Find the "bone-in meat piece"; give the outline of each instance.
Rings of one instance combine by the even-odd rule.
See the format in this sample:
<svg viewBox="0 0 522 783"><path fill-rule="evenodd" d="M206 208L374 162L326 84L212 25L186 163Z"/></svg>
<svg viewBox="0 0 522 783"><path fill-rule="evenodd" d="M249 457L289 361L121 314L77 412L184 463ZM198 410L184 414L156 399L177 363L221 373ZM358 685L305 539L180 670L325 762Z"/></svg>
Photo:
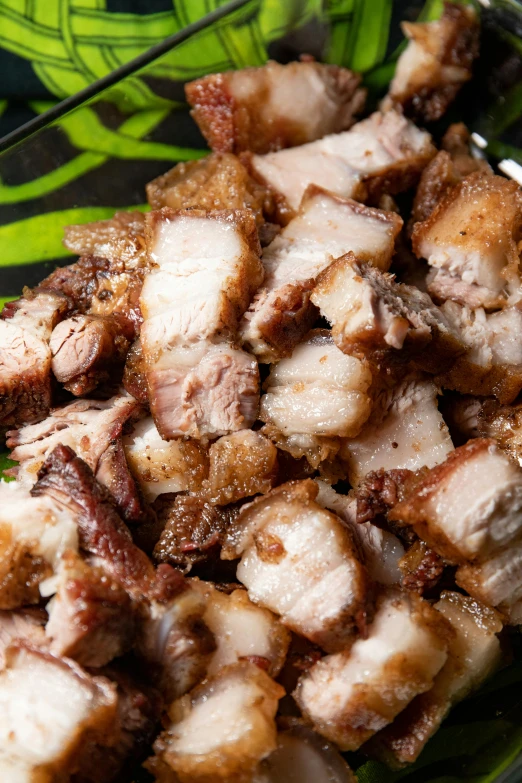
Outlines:
<svg viewBox="0 0 522 783"><path fill-rule="evenodd" d="M443 461L453 446L447 427L437 407L438 389L432 381L414 378L406 380L390 389L385 389L377 395L371 416L358 436L344 441L340 453L347 470L350 483L355 486L371 471L404 468L415 470L425 466L431 467Z"/></svg>
<svg viewBox="0 0 522 783"><path fill-rule="evenodd" d="M209 476L206 488L213 504L224 505L260 493L266 493L273 487L277 474L277 449L265 436L258 432L245 429L220 438L209 448Z"/></svg>
<svg viewBox="0 0 522 783"><path fill-rule="evenodd" d="M361 263L352 253L338 259L321 274L310 298L332 325L332 336L336 344L342 351L361 358L372 358L377 362L388 356L402 361L413 360L420 369L433 372L439 372L449 367L457 356L466 350L457 333L428 295L420 291L416 287L396 282L393 275L382 272L371 265Z"/></svg>
<svg viewBox="0 0 522 783"><path fill-rule="evenodd" d="M279 614L284 624L329 651L337 651L351 643L357 627L363 624L370 605L368 578L349 533L339 518L315 503L318 488L314 481L309 480L285 484L244 507L229 529L226 544L221 555L226 560L241 556L236 577L247 587L250 600Z"/></svg>
<svg viewBox="0 0 522 783"><path fill-rule="evenodd" d="M415 595L391 590L380 597L375 617L365 638L358 639L349 650L325 657L312 666L301 678L294 696L305 717L312 722L316 730L344 750L356 750L375 733L392 721L415 696L430 689L436 676L446 661L448 637L452 635L443 618L427 602Z"/></svg>
<svg viewBox="0 0 522 783"><path fill-rule="evenodd" d="M521 283L519 271L519 251L517 245L522 235L522 199L517 182L483 172L474 172L451 189L425 221L415 225L412 237L413 249L417 256L425 258L433 269L428 287L433 296L443 300L450 299L473 308L481 307L494 308L505 306L508 301L517 301L521 296Z"/></svg>
<svg viewBox="0 0 522 783"><path fill-rule="evenodd" d="M227 152L223 153L215 152L199 160L179 163L174 168L147 184L147 199L153 210L168 207L175 209L197 208L206 210L241 209L249 209L254 213L258 227L264 223L263 213L272 212L271 196L268 190L250 177L246 169L235 155Z"/></svg>
<svg viewBox="0 0 522 783"><path fill-rule="evenodd" d="M271 61L259 68L248 68L219 74L212 74L187 84L185 88L187 100L193 106L192 114L212 149L216 151L238 153L245 150L262 153L303 144L322 137L328 133L335 133L347 129L353 124L354 116L364 106L365 90L358 89L361 76L346 69L309 60L284 65Z"/></svg>
<svg viewBox="0 0 522 783"><path fill-rule="evenodd" d="M52 357L52 370L55 377L65 388L76 396L83 396L93 391L99 384L121 375L130 343L134 335L134 328L130 321L117 315L105 316L77 315L59 323L53 331L50 341Z"/></svg>
<svg viewBox="0 0 522 783"><path fill-rule="evenodd" d="M62 660L36 648L19 644L8 649L6 667L0 675L0 779L15 783L52 783L59 780L69 780L71 775L82 767L82 756L87 755L92 744L110 745L118 739L117 702L115 687L105 678L88 675L71 661Z"/></svg>
<svg viewBox="0 0 522 783"><path fill-rule="evenodd" d="M356 436L370 414L371 404L368 392L372 379L370 369L360 360L342 353L334 344L328 330L314 330L294 350L291 356L273 365L265 386L266 392L261 398L259 418L270 426L266 430L275 441L279 448L290 451L294 457L306 456L315 467L318 460L323 457L332 438Z"/></svg>
<svg viewBox="0 0 522 783"><path fill-rule="evenodd" d="M389 519L401 524L412 526L417 535L442 556L451 562L465 563L469 560L482 560L496 553L519 536L522 528L522 470L490 439L474 439L453 451L443 463L432 468L389 513Z"/></svg>
<svg viewBox="0 0 522 783"><path fill-rule="evenodd" d="M245 211L202 212L198 210L176 211L165 208L148 216L148 248L155 267L145 280L140 301L144 319L141 338L151 410L160 434L166 439L182 436L213 437L250 426L257 415L258 369L253 358L233 347L238 321L263 278L255 220Z"/></svg>
<svg viewBox="0 0 522 783"><path fill-rule="evenodd" d="M438 120L454 100L462 86L471 79L473 62L479 53L479 26L476 11L471 7L445 2L441 19L425 23L402 22L401 28L410 42L398 60L394 77L381 107L385 110L398 105L403 107L405 114L421 122L432 122Z"/></svg>
<svg viewBox="0 0 522 783"><path fill-rule="evenodd" d="M384 270L388 269L394 249L394 243L402 225L402 220L397 214L366 207L354 201L338 197L317 188L311 188L303 200L299 213L283 230L263 252L263 262L266 272L265 281L246 314L241 325L242 339L262 362L273 361L289 354L311 327L318 313L309 301L316 277L338 257L352 251L362 260L370 262Z"/></svg>
<svg viewBox="0 0 522 783"><path fill-rule="evenodd" d="M417 127L398 112L392 110L385 113L376 112L346 132L330 135L320 140L291 149L262 155L253 155L249 160L249 165L254 176L274 191L277 197L284 200L280 208L282 221L286 219L298 210L302 198L308 186L314 184L340 196L377 203L382 193L393 194L399 193L415 185L424 167L435 154L430 135Z"/></svg>
<svg viewBox="0 0 522 783"><path fill-rule="evenodd" d="M171 721L167 729L156 741L154 749L159 758L148 762L150 769L154 770L158 761L173 769L181 783L206 783L210 781L236 783L250 779L259 762L270 754L277 747L277 731L274 719L279 700L284 694L283 688L272 680L267 674L252 663L240 662L226 667L170 707L169 714Z"/></svg>
<svg viewBox="0 0 522 783"><path fill-rule="evenodd" d="M199 491L208 472L208 459L205 452L196 441L180 439L166 441L162 439L151 416L136 422L130 434L123 436L123 445L127 462L146 499L151 500L164 493Z"/></svg>
<svg viewBox="0 0 522 783"><path fill-rule="evenodd" d="M430 690L416 697L394 721L375 736L366 746L365 751L380 758L392 768L399 768L415 761L428 740L436 732L454 704L462 700L481 685L498 667L502 658L498 634L502 629L502 623L497 613L472 598L454 592L444 591L439 601L434 606L450 624L453 630L448 647L448 659L436 677Z"/></svg>
<svg viewBox="0 0 522 783"><path fill-rule="evenodd" d="M0 316L0 426L16 426L43 418L48 412L51 405L51 351L49 345L51 334L55 326L67 312L69 305L67 298L61 294L38 290L26 292L22 298L6 304Z"/></svg>

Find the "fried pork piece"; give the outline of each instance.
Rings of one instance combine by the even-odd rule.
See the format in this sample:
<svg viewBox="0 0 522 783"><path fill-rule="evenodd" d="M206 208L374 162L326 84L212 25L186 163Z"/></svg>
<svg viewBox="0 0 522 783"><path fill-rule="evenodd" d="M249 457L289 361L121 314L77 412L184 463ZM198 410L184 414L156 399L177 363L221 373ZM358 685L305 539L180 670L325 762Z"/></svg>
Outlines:
<svg viewBox="0 0 522 783"><path fill-rule="evenodd" d="M60 294L37 289L33 291L27 290L20 299L6 304L0 316L0 427L15 426L40 419L47 415L52 402L51 371L51 353L49 342L54 327L65 315L69 306L67 298Z"/></svg>
<svg viewBox="0 0 522 783"><path fill-rule="evenodd" d="M229 529L226 544L220 556L224 559L242 558L237 569L237 578L247 587L250 599L280 615L283 623L291 629L331 652L345 648L352 640L358 624L362 624L370 605L367 573L358 556L352 538L340 519L315 502L318 490L316 482L307 480L285 484L244 507Z"/></svg>
<svg viewBox="0 0 522 783"><path fill-rule="evenodd" d="M406 379L390 389L385 389L376 396L371 416L357 437L343 441L340 454L348 473L348 478L353 486L358 485L367 473L381 469L406 468L414 471L425 466L431 467L443 461L453 446L447 427L437 407L438 389L432 381L419 378Z"/></svg>
<svg viewBox="0 0 522 783"><path fill-rule="evenodd" d="M0 677L0 779L20 783L67 781L73 773L82 767L83 759L93 744L110 745L116 741L118 732L116 688L106 678L89 676L73 662L57 658L41 650L18 643L7 650L7 664Z"/></svg>
<svg viewBox="0 0 522 783"><path fill-rule="evenodd" d="M361 80L359 75L338 66L321 64L309 59L299 62L291 62L285 65L272 61L261 67L208 75L187 84L185 90L187 99L193 108L191 113L212 149L220 152L237 153L247 150L262 153L303 144L349 128L354 123L354 115L363 109L366 91L358 88Z"/></svg>
<svg viewBox="0 0 522 783"><path fill-rule="evenodd" d="M2 541L0 556L0 609L13 609L24 605L38 603L40 599L40 586L45 579L52 576L60 561L62 554L69 549L76 551L78 547L78 537L75 520L66 510L59 507L48 497L32 497L26 487L17 482L8 483L0 482L0 526Z"/></svg>
<svg viewBox="0 0 522 783"><path fill-rule="evenodd" d="M455 579L458 586L465 590L473 597L491 607L495 607L501 614L503 621L510 625L522 625L522 544L520 540L516 540L482 562L465 563L458 568Z"/></svg>
<svg viewBox="0 0 522 783"><path fill-rule="evenodd" d="M6 652L12 644L22 642L34 647L44 648L46 646L45 625L47 618L45 610L28 608L15 611L0 610L0 671L4 669L6 664Z"/></svg>
<svg viewBox="0 0 522 783"><path fill-rule="evenodd" d="M337 744L341 750L356 750L374 734L393 720L417 695L430 689L436 676L446 661L448 641L451 631L442 617L426 602L417 595L391 589L379 598L375 617L366 637L358 639L350 649L323 658L311 667L301 678L294 696L304 715L319 733Z"/></svg>
<svg viewBox="0 0 522 783"><path fill-rule="evenodd" d="M188 695L171 705L169 712L171 723L153 746L158 759L150 760L148 766L152 772L163 764L174 771L181 783L209 783L213 781L226 781L230 783L243 783L250 780L259 762L270 754L277 747L277 731L274 719L279 700L285 691L263 671L250 662L241 662L225 667L215 676L206 680ZM165 779L158 775L157 780Z"/></svg>
<svg viewBox="0 0 522 783"><path fill-rule="evenodd" d="M428 295L411 286L395 282L394 276L382 272L369 264L360 263L352 252L338 259L319 276L311 300L332 325L332 336L337 346L344 352L361 358L372 357L378 361L389 355L404 361L413 359L418 368L433 372L439 372L449 367L458 355L466 350L457 333Z"/></svg>
<svg viewBox="0 0 522 783"><path fill-rule="evenodd" d="M206 607L203 617L204 621L214 636L216 648L208 667L207 676L214 676L225 666L244 660L255 664L266 671L272 677L276 677L284 664L290 642L290 634L273 613L256 605L249 600L246 590L237 589L228 594L220 590L210 582L193 580L192 584L204 596Z"/></svg>
<svg viewBox="0 0 522 783"><path fill-rule="evenodd" d="M389 519L401 524L411 526L420 538L449 562L460 563L490 557L519 536L522 525L522 470L503 453L492 439L474 439L453 451L443 463L434 467L406 493L406 497L389 512Z"/></svg>
<svg viewBox="0 0 522 783"><path fill-rule="evenodd" d="M108 381L117 374L122 372L128 349L134 335L134 328L130 321L118 315L105 316L77 315L59 323L52 332L50 343L52 358L52 370L57 380L69 391L76 396L82 396L90 393L101 383Z"/></svg>
<svg viewBox="0 0 522 783"><path fill-rule="evenodd" d="M509 405L503 405L493 399L479 399L472 397L460 397L451 400L449 414L451 421L459 433L467 439L477 437L493 438L499 447L503 449L509 456L522 465L522 403L520 402Z"/></svg>
<svg viewBox="0 0 522 783"><path fill-rule="evenodd" d="M415 761L428 740L438 729L452 707L476 689L498 668L502 658L500 644L497 635L502 629L502 623L497 613L472 598L454 592L444 591L440 599L434 606L450 624L453 630L453 635L449 642L447 661L435 678L432 689L416 697L394 721L375 736L365 748L365 752L378 757L393 768L399 768Z"/></svg>
<svg viewBox="0 0 522 783"><path fill-rule="evenodd" d="M436 379L442 387L455 390L465 394L475 394L483 396L494 396L502 403L510 403L516 398L522 389L522 343L518 338L522 325L522 310L519 305L488 314L481 308L473 310L450 301L443 303L441 309L467 349L463 355L459 356L451 368Z"/></svg>
<svg viewBox="0 0 522 783"><path fill-rule="evenodd" d="M143 405L148 405L148 393L145 373L145 369L141 341L138 339L134 341L127 354L122 380L122 384L127 392Z"/></svg>
<svg viewBox="0 0 522 783"><path fill-rule="evenodd" d="M123 517L130 521L141 521L145 514L134 480L127 466L121 440L122 428L130 420L143 414L138 402L128 395L117 395L105 401L82 399L56 409L42 422L8 432L7 446L12 449L11 458L21 463L12 472L20 483L31 485L36 481L37 475L45 460L58 444L71 447L91 468L99 481L111 492Z"/></svg>
<svg viewBox="0 0 522 783"><path fill-rule="evenodd" d="M293 219L264 251L263 258L266 274L264 283L244 317L241 326L241 335L244 342L258 357L261 362L273 361L291 354L292 350L310 329L318 313L309 300L317 276L332 263L333 259L352 251L362 260L369 261L385 271L389 266L394 248L394 243L402 225L402 220L397 214L366 207L354 201L337 197L318 188L310 188L303 200L298 216Z"/></svg>
<svg viewBox="0 0 522 783"><path fill-rule="evenodd" d="M430 135L417 127L399 113L392 110L385 113L376 112L366 119L358 123L349 131L328 136L320 140L291 149L260 156L254 154L249 160L249 166L254 176L261 182L271 188L279 199L284 199L284 206L280 207L281 219L286 219L298 210L302 198L308 186L314 184L340 196L376 203L383 193L396 194L406 190L415 185L424 167L435 154Z"/></svg>
<svg viewBox="0 0 522 783"><path fill-rule="evenodd" d="M361 521L358 514L358 499L352 492L347 495L338 494L329 484L320 479L315 481L319 487L319 492L316 500L322 506L336 513L349 529L358 548L359 553L372 581L385 585L398 585L401 580L400 560L404 554L404 545L394 534L377 526L370 521Z"/></svg>
<svg viewBox="0 0 522 783"><path fill-rule="evenodd" d="M89 565L73 552L65 553L58 569L56 593L47 606L49 617L45 632L50 641L50 651L57 656L71 658L84 667L102 667L131 648L134 634L134 618L129 597L122 587L100 569Z"/></svg>
<svg viewBox="0 0 522 783"><path fill-rule="evenodd" d="M206 488L212 503L223 505L260 493L265 494L272 488L277 476L277 448L259 432L245 429L220 438L209 448L209 476Z"/></svg>
<svg viewBox="0 0 522 783"><path fill-rule="evenodd" d="M399 568L402 574L401 581L401 586L405 589L417 592L421 595L433 588L437 584L443 573L445 564L442 558L422 541L418 539L413 542L399 562Z"/></svg>
<svg viewBox="0 0 522 783"><path fill-rule="evenodd" d="M371 403L368 392L372 379L370 369L356 358L345 355L335 346L328 330L314 330L294 350L291 356L274 365L265 384L266 392L261 398L259 418L268 424L267 434L271 434L279 448L290 451L295 457L307 456L314 465L325 453L332 438L357 435L370 413Z"/></svg>
<svg viewBox="0 0 522 783"><path fill-rule="evenodd" d="M479 26L476 11L471 7L445 2L443 14L439 20L425 23L402 22L401 28L410 42L398 60L395 74L381 108L385 111L395 106L402 106L405 114L420 122L432 122L438 120L454 100L462 86L471 79L473 62L479 54Z"/></svg>
<svg viewBox="0 0 522 783"><path fill-rule="evenodd" d="M200 160L180 163L165 174L148 183L146 187L148 202L154 210L166 207L177 209L197 208L206 210L241 209L250 209L255 216L257 225L261 226L264 221L263 213L272 211L270 194L268 190L251 178L246 169L236 156L227 152L223 153L215 152Z"/></svg>
<svg viewBox="0 0 522 783"><path fill-rule="evenodd" d="M178 436L213 437L250 426L256 418L258 398L258 368L254 359L233 347L238 321L263 278L255 221L251 214L242 210L207 212L196 210L176 211L165 208L148 215L148 248L155 267L145 280L140 301L144 317L141 338L151 409L160 435L167 440Z"/></svg>
<svg viewBox="0 0 522 783"><path fill-rule="evenodd" d="M219 551L224 533L231 519L232 507L222 509L210 503L202 496L183 495L178 496L174 501L165 501L158 513L159 518L165 523L159 539L154 548L153 556L156 561L168 563L189 572L193 566L210 562L219 557Z"/></svg>
<svg viewBox="0 0 522 783"><path fill-rule="evenodd" d="M196 441L180 439L166 441L162 439L151 416L135 423L132 432L123 437L123 445L128 465L146 499L153 500L161 494L185 491L198 492L208 472L208 458L206 452Z"/></svg>
<svg viewBox="0 0 522 783"><path fill-rule="evenodd" d="M129 261L144 253L144 215L140 212L117 212L111 219L83 224L65 226L64 231L64 246L79 256L93 256L102 259L116 260L121 259Z"/></svg>
<svg viewBox="0 0 522 783"><path fill-rule="evenodd" d="M505 306L508 301L520 299L521 289L518 243L522 236L522 197L517 183L500 176L495 176L479 171L469 175L451 189L425 221L414 226L412 238L413 249L417 256L425 258L433 269L428 286L430 293L441 300L450 299L473 308L481 307L494 308Z"/></svg>

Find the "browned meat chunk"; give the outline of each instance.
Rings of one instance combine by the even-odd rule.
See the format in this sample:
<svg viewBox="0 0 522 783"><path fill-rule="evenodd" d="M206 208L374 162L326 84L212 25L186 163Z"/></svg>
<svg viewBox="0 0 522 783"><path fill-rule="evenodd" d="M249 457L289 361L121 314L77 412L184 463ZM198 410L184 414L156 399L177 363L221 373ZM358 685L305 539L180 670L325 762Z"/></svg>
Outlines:
<svg viewBox="0 0 522 783"><path fill-rule="evenodd" d="M90 393L100 384L121 375L128 348L134 335L134 328L128 320L117 315L107 316L79 315L63 321L55 327L51 336L50 345L52 356L52 369L56 378L65 388L76 396L82 396Z"/></svg>
<svg viewBox="0 0 522 783"><path fill-rule="evenodd" d="M49 342L53 328L65 315L69 306L68 299L62 295L37 289L33 291L27 290L23 297L5 306L0 316L0 426L15 426L43 418L48 412L51 405L51 353Z"/></svg>
<svg viewBox="0 0 522 783"><path fill-rule="evenodd" d="M483 400L471 397L459 397L453 401L450 413L452 423L465 438L482 437L495 439L497 445L518 463L522 464L522 402L504 405L492 399Z"/></svg>
<svg viewBox="0 0 522 783"><path fill-rule="evenodd" d="M180 209L195 208L210 210L224 210L250 209L254 214L259 227L264 223L263 213L269 214L272 210L270 194L267 189L251 178L246 169L235 155L224 153L213 153L200 160L180 163L165 174L147 184L147 199L153 210L168 207L176 210Z"/></svg>
<svg viewBox="0 0 522 783"><path fill-rule="evenodd" d="M250 430L241 430L218 440L210 447L209 454L210 465L207 490L212 503L223 505L260 493L266 494L272 487L277 475L277 448L261 433Z"/></svg>
<svg viewBox="0 0 522 783"><path fill-rule="evenodd" d="M519 538L506 546L482 562L465 563L458 568L455 579L457 585L469 593L473 597L491 607L495 607L501 614L503 621L510 625L520 625L522 621L522 543Z"/></svg>
<svg viewBox="0 0 522 783"><path fill-rule="evenodd" d="M65 247L80 256L92 256L112 260L122 259L127 260L134 259L144 252L144 214L137 212L118 212L110 219L84 224L66 226L64 230L65 237L64 242Z"/></svg>
<svg viewBox="0 0 522 783"><path fill-rule="evenodd" d="M472 76L472 65L479 52L479 27L476 12L472 7L459 5L452 2L445 2L443 14L439 20L426 23L402 22L402 29L410 42L399 58L389 92L383 103L384 110L397 105L402 106L406 114L422 122L431 122L440 118L455 98L461 88Z"/></svg>
<svg viewBox="0 0 522 783"><path fill-rule="evenodd" d="M399 567L402 573L401 585L404 589L409 590L423 594L433 588L437 583L441 577L444 570L444 562L442 558L422 541L418 539L409 547L406 553L399 562Z"/></svg>
<svg viewBox="0 0 522 783"><path fill-rule="evenodd" d="M350 127L353 123L355 114L363 108L366 91L359 89L360 76L346 69L307 60L283 65L270 60L265 66L209 75L187 84L185 88L187 100L193 107L192 114L212 149L221 152L240 152L246 150L262 153L303 144Z"/></svg>
<svg viewBox="0 0 522 783"><path fill-rule="evenodd" d="M125 364L122 382L125 390L143 405L148 405L148 393L143 355L141 342L138 338L128 351Z"/></svg>
<svg viewBox="0 0 522 783"><path fill-rule="evenodd" d="M6 652L13 643L23 642L35 647L43 648L46 646L45 625L47 618L45 610L36 609L23 609L16 611L0 610L0 670L4 670L6 663Z"/></svg>

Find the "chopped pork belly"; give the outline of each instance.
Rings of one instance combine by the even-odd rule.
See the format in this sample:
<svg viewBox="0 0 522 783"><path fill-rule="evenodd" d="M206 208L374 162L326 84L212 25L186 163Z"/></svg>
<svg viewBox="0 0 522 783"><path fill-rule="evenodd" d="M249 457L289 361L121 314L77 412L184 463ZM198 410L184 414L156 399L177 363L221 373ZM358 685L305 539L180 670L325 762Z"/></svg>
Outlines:
<svg viewBox="0 0 522 783"><path fill-rule="evenodd" d="M139 402L143 405L148 405L148 392L145 374L145 368L143 354L141 345L141 341L138 339L134 341L127 354L122 380L122 384L125 390Z"/></svg>
<svg viewBox="0 0 522 783"><path fill-rule="evenodd" d="M354 114L363 109L366 91L358 88L361 80L359 75L338 66L318 63L309 59L284 65L271 60L264 66L208 75L185 85L186 98L193 108L191 113L212 149L221 152L237 153L247 150L262 153L303 144L349 128L354 123Z"/></svg>
<svg viewBox="0 0 522 783"><path fill-rule="evenodd" d="M357 485L367 473L381 469L404 468L415 470L425 466L431 467L443 461L453 446L447 427L437 407L438 389L431 380L407 379L391 389L382 391L376 398L371 416L357 437L345 440L341 448L341 457L346 467L351 485Z"/></svg>
<svg viewBox="0 0 522 783"><path fill-rule="evenodd" d="M465 351L464 345L441 311L433 303L428 294L419 291L416 287L395 282L394 276L382 272L371 265L360 263L351 253L338 259L321 274L310 298L332 325L332 336L337 346L344 352L363 358L373 356L377 359L393 352L393 356L405 359L412 358L420 369L435 372L445 369L454 361L455 356Z"/></svg>
<svg viewBox="0 0 522 783"><path fill-rule="evenodd" d="M374 619L365 638L358 639L349 650L325 657L311 667L301 678L294 696L305 717L312 722L316 730L344 750L356 750L375 733L392 721L415 696L430 689L436 676L446 661L447 641L451 634L444 619L424 600L413 594L391 590L381 596Z"/></svg>
<svg viewBox="0 0 522 783"><path fill-rule="evenodd" d="M265 281L244 318L241 327L243 340L261 361L272 361L290 354L295 346L311 327L316 317L316 310L310 302L310 294L317 276L332 263L333 259L352 251L362 260L369 261L383 270L388 269L394 249L394 243L402 225L402 219L397 214L366 207L352 200L340 198L316 188L311 188L304 198L298 216L292 220L264 251L263 262L266 272Z"/></svg>
<svg viewBox="0 0 522 783"><path fill-rule="evenodd" d="M394 77L382 106L386 110L398 105L403 107L405 114L423 122L432 122L439 119L456 97L463 84L471 79L473 62L479 53L479 26L476 11L471 7L445 2L441 19L425 23L402 22L401 28L410 42L398 59Z"/></svg>
<svg viewBox="0 0 522 783"><path fill-rule="evenodd" d="M264 223L263 212L271 212L269 191L252 179L246 169L235 155L228 153L213 153L199 160L180 163L165 174L148 183L146 190L149 203L154 210L169 207L173 209L197 208L206 210L239 209L249 209L254 213L258 226Z"/></svg>
<svg viewBox="0 0 522 783"><path fill-rule="evenodd" d="M92 744L110 745L117 740L117 699L114 685L104 678L90 676L72 662L59 659L43 651L20 644L12 646L7 653L7 666L0 674L0 778L7 783L52 783L59 780L68 781L71 775L82 767L83 756L87 755Z"/></svg>
<svg viewBox="0 0 522 783"><path fill-rule="evenodd" d="M101 667L128 651L132 645L134 630L134 619L129 598L123 588L100 569L89 565L73 552L66 552L59 566L56 583L56 593L47 606L49 617L45 632L50 641L50 651L57 656L71 658L84 667Z"/></svg>
<svg viewBox="0 0 522 783"><path fill-rule="evenodd" d="M477 688L498 668L502 658L500 645L497 635L502 629L502 624L497 613L472 598L454 592L444 591L439 601L434 606L450 624L454 632L448 646L448 659L436 677L430 690L416 697L396 719L373 738L365 749L368 754L376 755L393 768L399 768L416 760L428 740L436 732L454 704L460 701Z"/></svg>
<svg viewBox="0 0 522 783"><path fill-rule="evenodd" d="M204 450L194 441L181 439L166 441L162 439L151 416L135 423L132 432L123 437L123 445L127 462L146 499L151 501L161 494L186 491L196 492L201 489L202 483L208 472L208 459Z"/></svg>
<svg viewBox="0 0 522 783"><path fill-rule="evenodd" d="M265 384L266 392L261 398L259 418L268 424L266 431L275 441L279 448L290 451L294 456L307 456L313 465L327 453L330 439L357 435L370 413L371 404L368 392L372 379L369 368L359 360L341 353L334 344L328 330L314 330L294 350L291 356L274 365Z"/></svg>
<svg viewBox="0 0 522 783"><path fill-rule="evenodd" d="M500 612L504 621L510 625L522 625L522 543L518 540L511 543L502 550L481 562L473 563L465 563L458 568L455 579L456 583L473 597L489 606L494 607Z"/></svg>
<svg viewBox="0 0 522 783"><path fill-rule="evenodd" d="M443 463L434 467L410 489L405 498L393 508L388 517L400 524L412 526L418 536L443 557L451 562L458 563L489 557L518 537L522 528L522 470L490 439L474 439L453 451Z"/></svg>
<svg viewBox="0 0 522 783"><path fill-rule="evenodd" d="M23 642L35 647L42 648L46 647L45 624L47 617L45 610L37 609L26 609L15 611L0 610L0 671L4 669L6 664L6 652L13 643Z"/></svg>
<svg viewBox="0 0 522 783"><path fill-rule="evenodd" d="M433 269L428 288L431 294L440 299L451 299L471 307L497 308L521 298L521 283L519 271L519 253L517 245L522 236L522 197L517 183L500 176L495 176L479 171L469 175L450 190L424 222L415 224L412 237L413 249L417 256L425 258Z"/></svg>
<svg viewBox="0 0 522 783"><path fill-rule="evenodd" d="M243 660L250 661L266 671L272 677L277 677L284 663L290 642L290 634L271 612L258 606L251 602L246 591L242 589L237 589L228 594L208 582L195 580L191 583L204 596L206 604L203 620L214 636L216 648L207 670L207 676L214 676L225 666Z"/></svg>
<svg viewBox="0 0 522 783"><path fill-rule="evenodd" d="M101 383L108 380L120 371L120 377L129 347L134 334L134 328L128 320L116 315L107 316L77 315L59 323L52 332L50 343L52 358L52 370L55 377L69 391L76 396L82 396L91 392Z"/></svg>
<svg viewBox="0 0 522 783"><path fill-rule="evenodd" d="M359 550L363 562L372 580L382 585L398 585L401 580L401 571L399 567L399 563L404 554L404 547L402 543L394 534L375 525L368 521L362 522L358 520L357 505L357 498L351 493L347 495L340 495L328 484L320 479L315 481L319 487L319 492L316 501L322 506L336 513L349 529Z"/></svg>
<svg viewBox="0 0 522 783"><path fill-rule="evenodd" d="M277 474L277 448L260 432L244 429L218 439L209 449L209 476L206 488L212 503L223 505L260 493L266 493L273 487Z"/></svg>
<svg viewBox="0 0 522 783"><path fill-rule="evenodd" d="M356 124L350 131L327 136L320 140L291 149L262 155L253 155L249 161L252 173L259 181L268 186L286 203L281 216L297 211L307 187L312 184L316 185L340 196L376 202L382 193L395 194L406 190L415 184L422 170L435 153L429 134L416 126L397 112L392 110L383 114L379 112Z"/></svg>
<svg viewBox="0 0 522 783"><path fill-rule="evenodd" d="M172 769L181 783L208 783L212 781L226 781L230 783L241 783L250 779L259 762L270 754L277 747L277 731L274 719L279 700L285 691L263 671L250 662L240 662L226 667L204 682L188 695L171 705L169 712L171 724L155 743L154 748L159 760ZM153 771L157 760L151 760L149 766Z"/></svg>
<svg viewBox="0 0 522 783"><path fill-rule="evenodd" d="M227 543L220 556L224 559L242 558L237 569L237 579L247 587L250 599L280 615L283 624L331 652L342 649L351 643L358 624L363 623L370 601L366 571L359 559L350 534L339 518L313 501L319 491L315 482L308 480L284 485L244 507L229 529Z"/></svg>
<svg viewBox="0 0 522 783"><path fill-rule="evenodd" d="M164 208L148 216L148 248L156 267L145 279L140 302L145 321L140 332L152 413L160 433L164 439L188 435L198 437L222 435L252 425L257 413L258 369L255 360L223 341L234 340L238 321L263 278L254 218L245 211L220 211L206 213L198 210L176 211Z"/></svg>
<svg viewBox="0 0 522 783"><path fill-rule="evenodd" d="M39 587L46 578L51 577L58 566L62 555L68 549L78 551L78 534L74 517L47 497L31 497L28 489L18 482L6 483L0 481L0 528L2 532L2 545L0 555L0 609L11 609L27 604L39 603L40 597Z"/></svg>
<svg viewBox="0 0 522 783"><path fill-rule="evenodd" d="M460 433L467 438L478 437L494 438L498 446L522 466L522 403L520 402L509 405L503 405L492 399L480 400L476 398L460 397L453 402L452 415Z"/></svg>
<svg viewBox="0 0 522 783"><path fill-rule="evenodd" d="M37 289L26 293L23 297L5 306L0 316L0 426L15 426L40 419L48 413L51 403L51 351L49 345L51 334L55 326L67 312L69 305L67 298L60 294Z"/></svg>
<svg viewBox="0 0 522 783"><path fill-rule="evenodd" d="M521 306L507 307L500 311L487 314L482 307L474 310L449 301L443 304L441 309L468 350L456 360L451 369L440 375L437 380L443 388L456 390L465 394L475 394L483 396L495 396L501 403L510 403L516 398L522 389L522 343L518 338L522 325L522 310Z"/></svg>
<svg viewBox="0 0 522 783"><path fill-rule="evenodd" d="M136 256L144 251L144 243L143 239L145 226L144 215L140 212L117 212L111 219L83 224L66 226L64 230L64 246L79 256L91 256L111 260L122 259L127 260L136 258Z"/></svg>
<svg viewBox="0 0 522 783"><path fill-rule="evenodd" d="M126 520L140 520L143 516L142 504L136 490L136 486L127 466L120 438L123 426L130 420L143 414L139 405L130 395L117 395L105 401L81 399L52 411L44 421L8 433L7 446L12 449L11 458L21 463L15 470L17 481L30 485L34 484L39 470L50 453L59 444L71 447L91 468L100 482L112 493L120 511Z"/></svg>

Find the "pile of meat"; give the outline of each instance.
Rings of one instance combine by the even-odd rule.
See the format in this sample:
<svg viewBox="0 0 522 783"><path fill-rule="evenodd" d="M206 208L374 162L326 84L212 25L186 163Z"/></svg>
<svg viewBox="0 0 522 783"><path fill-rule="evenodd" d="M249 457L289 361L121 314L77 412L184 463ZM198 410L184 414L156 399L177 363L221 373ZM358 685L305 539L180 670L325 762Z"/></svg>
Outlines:
<svg viewBox="0 0 522 783"><path fill-rule="evenodd" d="M478 45L478 20L467 6L447 4L440 22L404 25L409 40L381 109L361 120L366 95L355 73L311 60L208 76L186 86L192 113L213 151L201 160L179 165L147 186L150 213L118 213L109 221L66 228L65 245L80 257L4 307L0 320L0 422L16 465L0 488L0 779L15 783L103 783L126 779L142 762L159 783L284 783L350 782L353 776L339 751L359 751L397 768L414 761L451 709L506 661L506 627L522 623L522 315L522 197L518 187L470 153L466 128L453 124L438 144L421 126L439 118L470 76Z"/></svg>

